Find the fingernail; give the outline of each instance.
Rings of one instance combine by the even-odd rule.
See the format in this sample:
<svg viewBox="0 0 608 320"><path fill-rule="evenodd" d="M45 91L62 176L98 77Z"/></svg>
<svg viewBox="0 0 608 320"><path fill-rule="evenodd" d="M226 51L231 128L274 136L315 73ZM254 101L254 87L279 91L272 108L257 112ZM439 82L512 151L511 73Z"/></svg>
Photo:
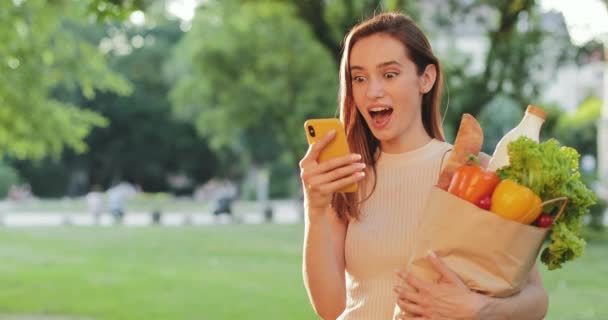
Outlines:
<svg viewBox="0 0 608 320"><path fill-rule="evenodd" d="M352 160L357 160L361 159L361 155L359 154L352 154L351 157Z"/></svg>
<svg viewBox="0 0 608 320"><path fill-rule="evenodd" d="M358 162L360 163L355 163L354 166L356 168L361 168L359 169L365 168L366 164L365 166L365 163L362 163Z"/></svg>
<svg viewBox="0 0 608 320"><path fill-rule="evenodd" d="M397 286L394 286L394 291L397 293L401 293L402 291L401 287Z"/></svg>
<svg viewBox="0 0 608 320"><path fill-rule="evenodd" d="M330 130L328 133L329 135L333 135L336 134L337 131L334 129Z"/></svg>
<svg viewBox="0 0 608 320"><path fill-rule="evenodd" d="M433 258L437 258L437 256L435 252L431 250L428 250L427 253L428 256Z"/></svg>

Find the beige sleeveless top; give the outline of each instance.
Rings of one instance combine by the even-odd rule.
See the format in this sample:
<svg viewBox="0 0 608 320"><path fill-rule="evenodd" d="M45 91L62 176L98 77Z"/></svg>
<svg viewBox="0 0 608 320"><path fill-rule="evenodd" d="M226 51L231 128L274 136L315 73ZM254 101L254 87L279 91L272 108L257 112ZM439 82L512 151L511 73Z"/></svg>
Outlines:
<svg viewBox="0 0 608 320"><path fill-rule="evenodd" d="M377 182L376 189L368 200L362 204L360 220L350 222L347 229L345 248L347 301L345 311L338 319L392 319L396 298L393 288L399 282L394 270L405 268L416 237L416 227L426 200L439 175L442 158L452 146L447 143L434 139L421 148L401 154L393 154L381 153L377 163Z"/></svg>

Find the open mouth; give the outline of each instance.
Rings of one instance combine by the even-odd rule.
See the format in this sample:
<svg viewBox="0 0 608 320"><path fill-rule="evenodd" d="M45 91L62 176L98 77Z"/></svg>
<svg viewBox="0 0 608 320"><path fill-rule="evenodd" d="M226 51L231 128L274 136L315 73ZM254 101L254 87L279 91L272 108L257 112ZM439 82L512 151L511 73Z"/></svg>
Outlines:
<svg viewBox="0 0 608 320"><path fill-rule="evenodd" d="M369 110L370 115L372 119L372 122L375 127L382 127L386 125L390 120L390 118L393 112L393 108L389 107L374 107Z"/></svg>

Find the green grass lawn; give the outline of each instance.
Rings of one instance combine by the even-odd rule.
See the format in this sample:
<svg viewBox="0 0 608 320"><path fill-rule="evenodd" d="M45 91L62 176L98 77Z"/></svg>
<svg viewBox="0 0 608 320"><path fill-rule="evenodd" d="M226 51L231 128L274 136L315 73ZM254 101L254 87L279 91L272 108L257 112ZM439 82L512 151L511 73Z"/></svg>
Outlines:
<svg viewBox="0 0 608 320"><path fill-rule="evenodd" d="M13 316L0 316L0 319L13 319L15 315L37 315L43 314L80 317L88 319L315 319L303 289L300 271L302 231L302 225L219 225L185 227L113 228L30 228L0 229L0 314ZM543 271L546 286L550 292L551 300L549 319L608 319L608 307L604 305L608 294L608 280L602 276L608 273L608 237L600 236L597 241L590 244L585 257L557 271Z"/></svg>

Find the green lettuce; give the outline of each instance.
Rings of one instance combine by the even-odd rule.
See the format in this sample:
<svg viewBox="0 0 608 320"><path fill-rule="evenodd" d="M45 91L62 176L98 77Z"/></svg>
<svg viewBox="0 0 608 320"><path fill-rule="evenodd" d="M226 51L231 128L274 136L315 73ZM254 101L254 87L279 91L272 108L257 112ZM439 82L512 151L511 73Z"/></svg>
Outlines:
<svg viewBox="0 0 608 320"><path fill-rule="evenodd" d="M511 179L531 189L544 201L562 197L568 197L568 204L561 216L557 218L551 229L550 244L542 251L541 260L550 270L561 268L563 263L578 258L583 254L586 243L580 236L583 216L589 212L589 208L596 202L596 194L582 182L579 167L579 154L575 149L560 145L557 140L551 139L542 143L538 143L526 137L521 137L507 145L510 164L498 170L497 174L503 179ZM556 218L560 202L546 205L544 211Z"/></svg>

